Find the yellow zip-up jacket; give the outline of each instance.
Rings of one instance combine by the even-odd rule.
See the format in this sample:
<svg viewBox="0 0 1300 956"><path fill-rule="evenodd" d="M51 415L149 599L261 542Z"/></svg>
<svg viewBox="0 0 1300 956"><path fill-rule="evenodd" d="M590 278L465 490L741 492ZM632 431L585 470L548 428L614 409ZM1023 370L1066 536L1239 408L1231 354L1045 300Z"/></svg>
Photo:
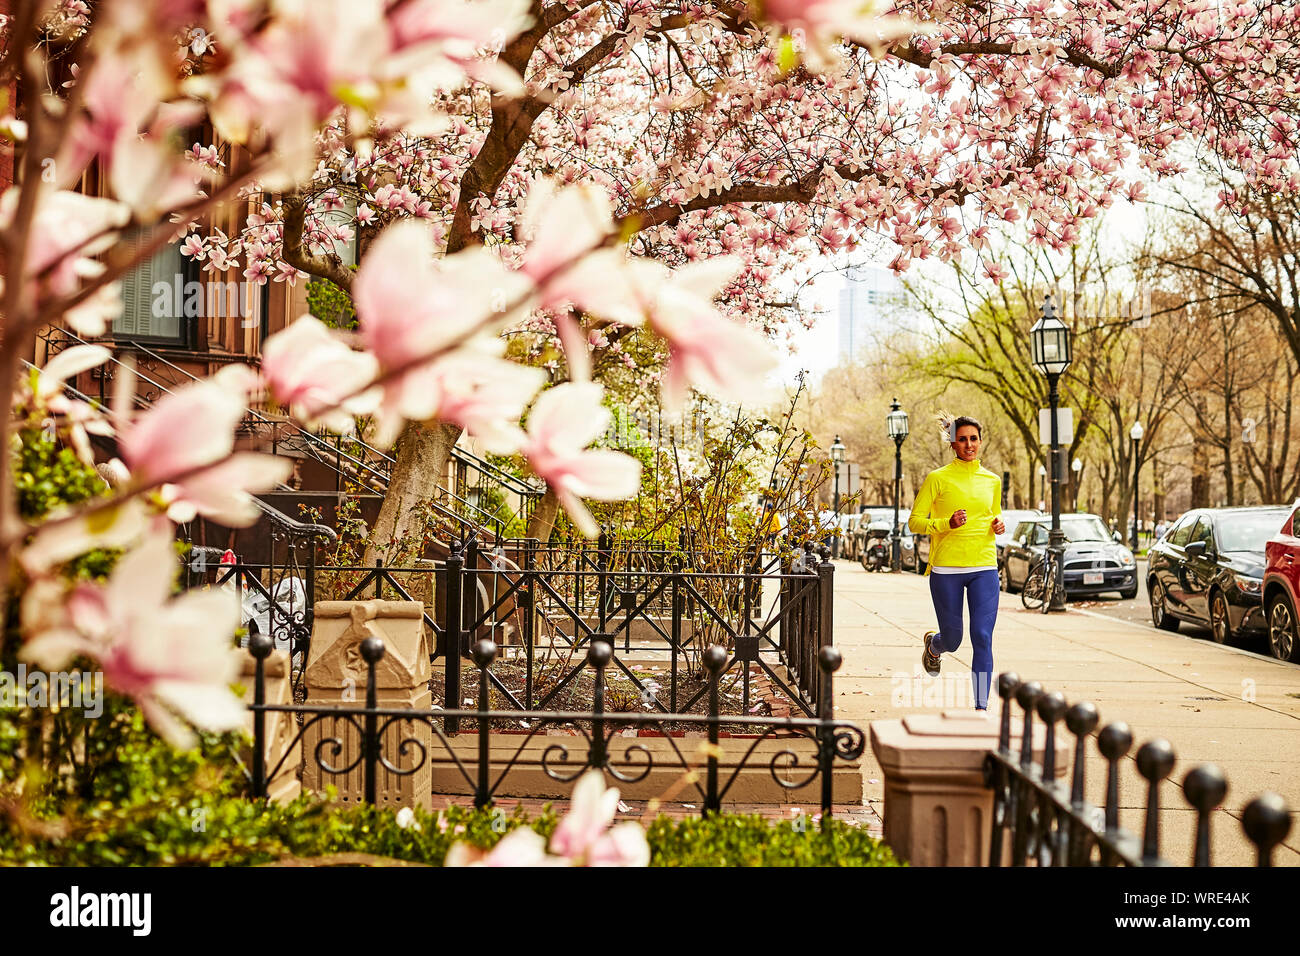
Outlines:
<svg viewBox="0 0 1300 956"><path fill-rule="evenodd" d="M916 496L908 522L909 529L915 534L927 534L932 538L927 574L934 565L944 567L996 567L996 550L992 528L993 519L1001 514L1001 478L980 465L979 459L969 462L955 459L926 476ZM950 518L959 509L967 510L967 522L959 528L950 528Z"/></svg>

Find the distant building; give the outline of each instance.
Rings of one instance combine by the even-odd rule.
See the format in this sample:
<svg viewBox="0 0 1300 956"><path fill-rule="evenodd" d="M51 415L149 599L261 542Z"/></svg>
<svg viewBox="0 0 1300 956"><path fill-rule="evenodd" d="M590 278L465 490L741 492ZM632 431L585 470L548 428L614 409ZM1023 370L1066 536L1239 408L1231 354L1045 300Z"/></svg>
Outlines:
<svg viewBox="0 0 1300 956"><path fill-rule="evenodd" d="M845 274L845 283L839 294L838 320L839 324L839 358L849 360L856 356L875 334L884 330L890 313L903 303L903 289L896 276L886 268L875 266L858 267Z"/></svg>

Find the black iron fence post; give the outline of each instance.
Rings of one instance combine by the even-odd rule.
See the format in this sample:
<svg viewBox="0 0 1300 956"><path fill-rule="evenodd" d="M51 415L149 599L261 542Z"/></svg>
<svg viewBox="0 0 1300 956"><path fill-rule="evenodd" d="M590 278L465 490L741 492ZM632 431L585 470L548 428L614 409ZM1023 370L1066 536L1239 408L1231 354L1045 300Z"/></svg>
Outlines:
<svg viewBox="0 0 1300 956"><path fill-rule="evenodd" d="M534 658L536 635L537 612L536 607L536 556L540 543L538 539L530 538L525 542L524 559L525 590L523 594L526 603L523 609L524 619L523 636L526 660L525 683L525 707L530 710L533 706Z"/></svg>
<svg viewBox="0 0 1300 956"><path fill-rule="evenodd" d="M833 673L842 666L842 655L834 647L824 646L819 650L818 658L821 680L821 688L818 715L821 722L818 728L819 754L821 785L821 829L827 831L833 812L833 769L835 754Z"/></svg>
<svg viewBox="0 0 1300 956"><path fill-rule="evenodd" d="M1016 814L1016 790L1009 785L1007 764L1003 761L995 761L993 777L990 782L994 789L994 801L988 866L1001 868L1003 853L1003 837L1006 820ZM998 753L1007 762L1011 757L1011 702L1021 683L1019 677L1013 672L1005 672L999 675L997 690L1002 703L1001 708Z"/></svg>
<svg viewBox="0 0 1300 956"><path fill-rule="evenodd" d="M678 703L678 686L679 656L682 646L682 635L684 596L682 589L681 558L675 555L669 560L672 568L671 579L670 685L670 710L676 714Z"/></svg>
<svg viewBox="0 0 1300 956"><path fill-rule="evenodd" d="M1105 832L1107 840L1102 849L1101 864L1108 867L1115 862L1115 854L1110 845L1119 833L1118 811L1119 807L1119 762L1128 752L1132 745L1132 734L1124 722L1114 722L1104 727L1098 736L1099 749L1108 764L1107 794L1105 812Z"/></svg>
<svg viewBox="0 0 1300 956"><path fill-rule="evenodd" d="M1035 680L1021 684L1017 689L1016 698L1023 711L1023 729L1020 756L1020 769L1024 779L1033 779L1033 718L1037 702L1042 694L1041 684ZM1013 782L1013 788L1017 789L1015 827L1012 850L1012 866L1025 866L1029 842L1029 821L1031 810L1031 791L1019 776Z"/></svg>
<svg viewBox="0 0 1300 956"><path fill-rule="evenodd" d="M445 561L446 594L444 604L443 646L441 650L444 664L444 706L449 710L457 710L461 704L461 665L460 650L462 626L462 592L464 556L453 550ZM447 715L444 719L444 731L449 734L459 733L459 718Z"/></svg>
<svg viewBox="0 0 1300 956"><path fill-rule="evenodd" d="M1184 794L1197 812L1197 821L1193 862L1194 867L1209 867L1211 853L1210 836L1212 811L1219 806L1226 795L1227 789L1226 779L1218 768L1212 765L1203 765L1195 768L1186 775L1183 786Z"/></svg>
<svg viewBox="0 0 1300 956"><path fill-rule="evenodd" d="M1056 691L1044 695L1037 703L1038 714L1045 726L1045 744L1041 775L1041 782L1047 794L1055 794L1059 789L1056 780L1056 725L1064 716L1068 705L1063 693ZM1058 824L1053 833L1053 824L1057 823L1055 805L1048 795L1039 804L1038 848L1040 865L1061 865L1065 856L1064 842L1069 828Z"/></svg>
<svg viewBox="0 0 1300 956"><path fill-rule="evenodd" d="M364 799L366 803L373 806L376 802L376 782L379 753L379 744L377 726L377 697L376 664L383 656L385 652L384 644L379 638L371 636L362 641L360 649L363 658L367 665L366 710L364 717Z"/></svg>
<svg viewBox="0 0 1300 956"><path fill-rule="evenodd" d="M1292 825L1291 817L1281 796L1275 793L1267 792L1253 799L1244 810L1242 820L1244 830L1257 848L1257 866L1262 867L1272 867L1272 850L1285 839Z"/></svg>
<svg viewBox="0 0 1300 956"><path fill-rule="evenodd" d="M708 746L706 776L706 796L704 808L705 815L720 811L721 807L718 785L719 754L719 694L718 687L720 675L727 662L727 652L721 646L714 644L706 649L703 656L703 662L708 674Z"/></svg>
<svg viewBox="0 0 1300 956"><path fill-rule="evenodd" d="M613 648L610 635L603 633L592 634L587 653L587 660L595 672L595 686L594 690L592 732L588 764L594 769L603 771L608 761L604 732L605 686L605 670L613 656Z"/></svg>
<svg viewBox="0 0 1300 956"><path fill-rule="evenodd" d="M1071 806L1073 813L1071 820L1071 839L1068 866L1081 866L1085 864L1092 845L1092 833L1082 823L1085 801L1085 781L1086 747L1090 735L1099 722L1099 714L1092 702L1082 702L1072 706L1066 715L1067 728L1075 738L1075 749L1071 793Z"/></svg>
<svg viewBox="0 0 1300 956"><path fill-rule="evenodd" d="M1148 790L1143 843L1143 862L1148 865L1160 863L1159 842L1159 783L1171 773L1175 762L1175 756L1171 744L1166 739L1156 739L1145 743L1140 747L1136 756L1136 762L1139 773L1148 781Z"/></svg>
<svg viewBox="0 0 1300 956"><path fill-rule="evenodd" d="M249 638L249 650L255 659L253 729L252 778L252 794L255 799L265 798L267 788L265 763L266 747L265 714L263 708L265 704L265 661L273 649L273 641L268 635L254 634Z"/></svg>
<svg viewBox="0 0 1300 956"><path fill-rule="evenodd" d="M471 652L474 665L479 668L478 709L478 756L477 779L474 802L477 809L482 809L491 802L489 773L490 765L490 719L487 715L491 708L488 671L498 653L496 643L489 639L482 639L474 644Z"/></svg>

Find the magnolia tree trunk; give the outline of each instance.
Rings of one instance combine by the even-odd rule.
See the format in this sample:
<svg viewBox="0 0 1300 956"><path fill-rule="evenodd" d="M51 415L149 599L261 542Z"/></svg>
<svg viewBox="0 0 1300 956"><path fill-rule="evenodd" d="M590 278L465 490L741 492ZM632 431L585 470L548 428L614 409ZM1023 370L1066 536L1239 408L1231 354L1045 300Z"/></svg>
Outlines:
<svg viewBox="0 0 1300 956"><path fill-rule="evenodd" d="M415 544L415 539L422 538L425 530L421 522L422 509L419 505L435 496L437 488L443 481L449 456L461 433L461 427L448 423L441 423L430 426L410 422L397 440L396 459L378 519L369 536L363 561L369 565L382 558L386 564L419 556L423 549Z"/></svg>
<svg viewBox="0 0 1300 956"><path fill-rule="evenodd" d="M528 537L537 539L544 543L548 541L553 530L558 511L558 499L553 489L549 486L529 519L527 531Z"/></svg>

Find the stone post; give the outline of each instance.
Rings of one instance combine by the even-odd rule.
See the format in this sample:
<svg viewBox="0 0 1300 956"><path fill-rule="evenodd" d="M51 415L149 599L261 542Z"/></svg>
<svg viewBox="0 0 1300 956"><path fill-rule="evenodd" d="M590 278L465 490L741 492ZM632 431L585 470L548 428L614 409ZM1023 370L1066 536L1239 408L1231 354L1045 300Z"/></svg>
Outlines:
<svg viewBox="0 0 1300 956"><path fill-rule="evenodd" d="M316 603L311 653L304 676L308 706L362 708L366 695L367 665L360 652L360 643L370 636L380 638L386 651L376 666L377 708L409 708L427 713L431 705L429 682L431 675L429 637L423 625L423 605L418 601L332 601ZM364 765L361 729L365 721L325 717L308 726L303 737L303 787L319 791L332 784L344 804L363 801ZM413 773L397 774L378 766L376 805L398 807L431 806L432 731L426 719L410 721L379 717L380 755L392 765L404 770L419 766ZM356 762L346 773L331 772L328 768L343 769Z"/></svg>
<svg viewBox="0 0 1300 956"><path fill-rule="evenodd" d="M987 866L994 792L984 785L983 768L985 755L998 747L998 724L993 718L971 710L949 710L939 714L913 714L900 719L872 721L870 729L871 748L882 770L885 787L884 839L899 857L914 866ZM1057 736L1056 776L1063 778L1073 757L1067 751L1071 741ZM1042 727L1035 727L1034 758L1041 763L1044 736Z"/></svg>

